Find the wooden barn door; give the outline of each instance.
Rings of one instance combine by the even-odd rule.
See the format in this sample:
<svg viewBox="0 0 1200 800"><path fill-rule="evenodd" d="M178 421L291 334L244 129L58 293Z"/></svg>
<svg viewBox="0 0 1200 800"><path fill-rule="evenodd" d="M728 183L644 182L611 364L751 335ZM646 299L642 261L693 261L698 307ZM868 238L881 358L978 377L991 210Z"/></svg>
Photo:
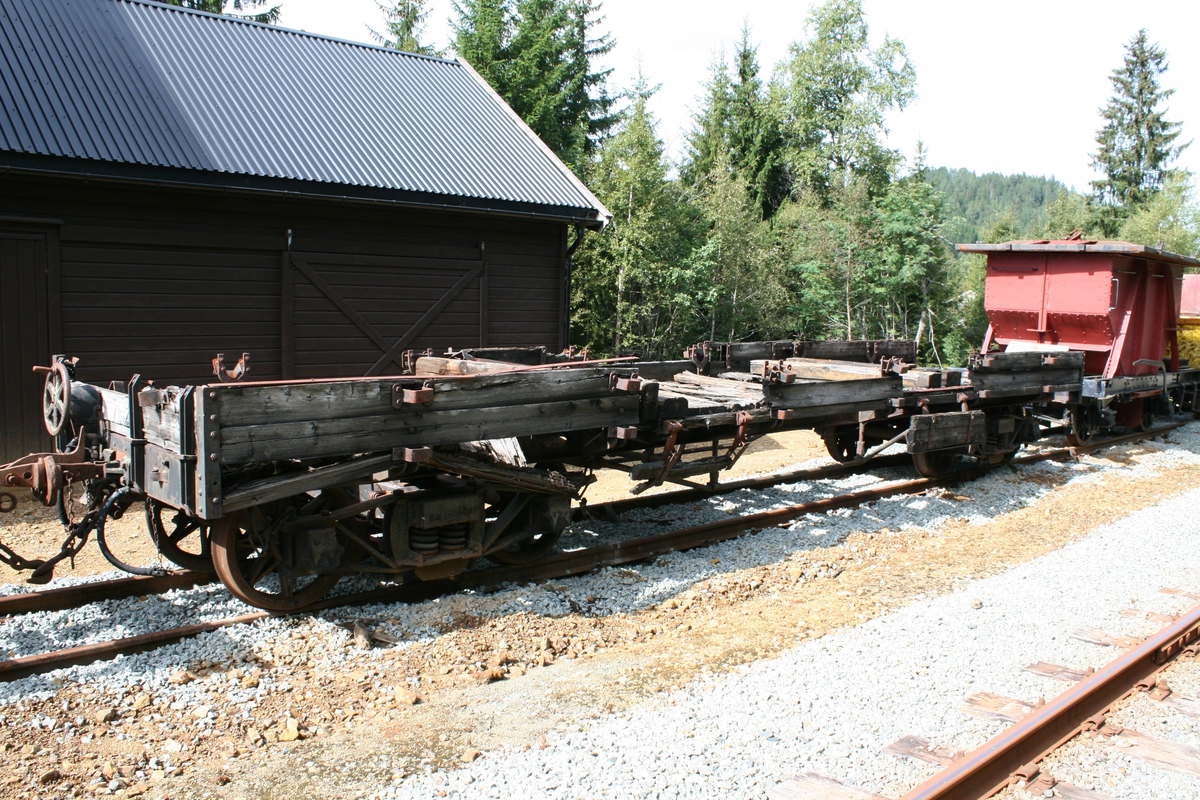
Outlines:
<svg viewBox="0 0 1200 800"><path fill-rule="evenodd" d="M29 453L47 450L52 445L42 422L41 396L44 376L32 372L33 365L49 365L51 354L49 294L51 233L11 229L0 225L0 389L0 463L6 463Z"/></svg>
<svg viewBox="0 0 1200 800"><path fill-rule="evenodd" d="M282 361L284 378L298 378L398 374L402 369L401 356L407 349L485 347L488 343L488 270L486 242L472 246L408 246L403 256L296 249L285 255L281 285Z"/></svg>

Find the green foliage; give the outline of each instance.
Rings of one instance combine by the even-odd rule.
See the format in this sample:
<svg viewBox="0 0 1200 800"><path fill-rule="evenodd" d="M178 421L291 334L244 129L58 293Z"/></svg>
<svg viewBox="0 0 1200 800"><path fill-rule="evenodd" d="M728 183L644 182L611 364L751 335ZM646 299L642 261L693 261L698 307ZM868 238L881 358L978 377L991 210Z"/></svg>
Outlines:
<svg viewBox="0 0 1200 800"><path fill-rule="evenodd" d="M269 6L270 0L162 0L165 4L212 13L241 18L265 24L273 24L278 21L281 11L281 5ZM252 13L252 9L263 9Z"/></svg>
<svg viewBox="0 0 1200 800"><path fill-rule="evenodd" d="M692 322L706 299L697 289L688 261L694 226L675 182L668 180L668 163L646 104L652 92L641 80L632 96L633 108L618 133L605 145L593 173L592 188L615 216L604 234L587 237L576 254L572 296L573 341L600 354L636 353L649 358L676 357L693 328Z"/></svg>
<svg viewBox="0 0 1200 800"><path fill-rule="evenodd" d="M456 48L555 153L577 172L585 172L598 144L617 121L613 111L613 101L605 87L610 70L596 70L595 61L611 51L614 42L606 35L594 36L592 30L598 23L599 4L593 0L456 0L454 7L457 18L453 23Z"/></svg>
<svg viewBox="0 0 1200 800"><path fill-rule="evenodd" d="M381 33L371 30L372 37L381 45L388 48L424 55L435 55L433 48L422 45L420 40L424 30L429 11L426 7L427 0L393 0L392 5L377 4L385 19L385 32Z"/></svg>
<svg viewBox="0 0 1200 800"><path fill-rule="evenodd" d="M1196 201L1189 173L1175 172L1166 178L1162 190L1133 212L1120 229L1119 238L1133 243L1162 248L1179 254L1195 256L1200 248L1200 206Z"/></svg>
<svg viewBox="0 0 1200 800"><path fill-rule="evenodd" d="M945 232L951 242L968 243L979 241L980 231L992 224L994 220L1004 212L1011 212L1015 217L1015 227L1020 231L1040 229L1046 225L1049 206L1064 194L1069 198L1083 198L1053 178L988 173L980 175L966 169L951 169L940 167L926 171L926 179L945 196L948 221ZM1061 233L1068 233L1074 228L1068 228Z"/></svg>
<svg viewBox="0 0 1200 800"><path fill-rule="evenodd" d="M953 286L956 295L943 311L941 356L946 366L965 365L969 354L978 351L989 324L984 306L986 271L986 257L981 254L965 254L951 261L948 283Z"/></svg>
<svg viewBox="0 0 1200 800"><path fill-rule="evenodd" d="M863 338L866 334L863 316L868 306L868 295L874 293L866 277L879 272L879 237L877 212L864 181L855 180L847 185L837 184L831 187L826 198L807 190L794 202L785 205L776 216L776 226L790 290L790 327L802 338Z"/></svg>
<svg viewBox="0 0 1200 800"><path fill-rule="evenodd" d="M1061 187L1052 202L1045 207L1045 214L1040 228L1034 227L1028 238L1045 239L1062 239L1078 230L1085 238L1098 238L1097 221L1087 200L1084 196Z"/></svg>
<svg viewBox="0 0 1200 800"><path fill-rule="evenodd" d="M735 53L736 76L729 90L728 142L731 166L744 182L760 211L760 218L771 218L788 194L788 184L784 161L784 138L776 110L770 103L759 75L756 46L751 43L749 29L747 25Z"/></svg>
<svg viewBox="0 0 1200 800"><path fill-rule="evenodd" d="M899 154L881 144L886 114L893 109L903 109L915 95L915 72L902 43L887 36L879 48L871 50L861 0L829 0L810 13L807 26L809 40L791 45L790 56L778 74L776 91L787 148L787 161L795 186L809 189L825 202L832 201L834 188L865 180L872 196L882 194L900 161Z"/></svg>
<svg viewBox="0 0 1200 800"><path fill-rule="evenodd" d="M949 309L954 296L953 287L948 280L949 253L942 235L944 215L944 196L925 180L924 172L918 159L918 168L912 175L892 183L880 204L879 224L883 244L880 261L882 270L872 283L876 294L873 298L874 323L884 338L915 338L926 359L941 361L938 345L939 328L944 334L956 329L943 310Z"/></svg>
<svg viewBox="0 0 1200 800"><path fill-rule="evenodd" d="M761 209L746 180L736 173L727 153L719 152L697 202L705 228L703 239L689 258L689 271L700 295L693 311L705 325L698 332L704 338L733 341L768 338L781 334L781 315L786 305L786 293L773 262L770 229L763 223Z"/></svg>
<svg viewBox="0 0 1200 800"><path fill-rule="evenodd" d="M731 87L728 65L723 55L715 60L710 70L711 74L706 86L707 94L702 110L693 116L693 127L687 137L685 159L680 171L681 180L687 187L699 186L712 171L714 163L721 153L728 154L730 117Z"/></svg>
<svg viewBox="0 0 1200 800"><path fill-rule="evenodd" d="M1100 226L1106 234L1114 234L1121 228L1122 222L1160 191L1169 171L1169 166L1186 145L1175 145L1180 132L1180 124L1166 120L1163 104L1175 91L1160 87L1159 78L1167 69L1167 54L1159 45L1149 43L1146 30L1142 29L1127 46L1122 66L1110 75L1115 93L1101 112L1106 124L1097 133L1098 152L1093 155L1092 166L1104 174L1101 179L1092 183L1094 203L1098 210Z"/></svg>

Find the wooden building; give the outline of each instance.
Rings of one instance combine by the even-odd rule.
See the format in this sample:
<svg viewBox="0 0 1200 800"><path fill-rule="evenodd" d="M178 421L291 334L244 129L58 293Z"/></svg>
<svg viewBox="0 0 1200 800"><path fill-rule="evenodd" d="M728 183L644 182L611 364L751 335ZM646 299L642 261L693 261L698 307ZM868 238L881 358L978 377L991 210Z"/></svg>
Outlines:
<svg viewBox="0 0 1200 800"><path fill-rule="evenodd" d="M208 381L214 355L250 353L252 379L394 374L403 350L490 345L563 346L566 323L568 247L587 228L602 229L609 216L603 206L465 62L418 56L136 0L0 0L0 123L0 463L48 445L41 423L41 377L30 371L58 352L79 357L78 377L95 382L142 377L177 383Z"/></svg>

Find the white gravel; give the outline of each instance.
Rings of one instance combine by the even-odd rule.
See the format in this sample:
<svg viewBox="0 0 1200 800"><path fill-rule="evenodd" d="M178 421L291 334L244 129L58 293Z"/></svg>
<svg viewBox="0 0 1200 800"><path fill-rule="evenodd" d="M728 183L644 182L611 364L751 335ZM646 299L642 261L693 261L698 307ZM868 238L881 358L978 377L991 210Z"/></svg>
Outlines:
<svg viewBox="0 0 1200 800"><path fill-rule="evenodd" d="M1146 610L1178 612L1192 605L1186 600L1156 593L1161 586L1200 590L1200 577L1182 567L1198 565L1200 524L1194 511L1200 496L1198 490L1094 532L1084 540L999 576L976 581L959 590L796 648L780 658L743 668L737 675L708 678L627 713L604 719L585 729L551 737L549 748L490 754L462 770L415 776L378 794L387 798L430 797L443 790L451 797L695 797L762 796L776 781L807 769L895 797L936 771L935 766L882 754L884 746L909 733L952 748L973 749L1006 726L970 717L957 710L969 695L985 690L1030 702L1062 692L1068 685L1022 672L1023 666L1039 660L1075 667L1100 666L1115 656L1114 651L1068 638L1070 629L1086 625L1117 633L1146 634L1156 625L1119 616L1132 602ZM1155 770L1155 781L1169 793L1128 796L1197 797L1195 782ZM1179 466L1198 462L1194 452L1176 453L1167 458ZM1178 438L1194 451L1195 435L1189 431ZM971 486L969 494L1004 502Z"/></svg>
<svg viewBox="0 0 1200 800"><path fill-rule="evenodd" d="M778 661L757 665L735 678L706 681L641 711L565 736L545 751L490 756L465 771L416 779L396 796L428 796L440 782L464 796L516 796L532 789L555 796L587 795L706 796L727 793L752 794L790 773L809 767L881 790L912 783L929 769L878 755L879 748L906 733L918 733L942 744L965 748L991 734L996 726L967 719L953 710L971 691L988 690L1031 699L1063 689L1030 676L998 677L1036 659L1081 666L1101 663L1108 654L1093 646L1062 641L1066 625L1105 625L1100 597L1144 595L1152 589L1124 587L1160 544L1132 552L1053 556L992 581L1022 581L989 587L988 582L799 648ZM948 519L984 520L1031 503L1051 489L1032 475L1092 482L1111 472L1148 475L1160 470L1200 465L1200 423L1169 433L1167 441L1136 445L1149 454L1138 466L1102 457L1001 470L957 489L967 500L933 493L806 517L790 527L658 559L652 564L618 568L538 586L513 586L488 595L464 592L416 605L391 604L331 611L314 619L272 620L222 630L139 655L0 684L0 709L31 697L48 697L65 681L120 698L142 691L181 704L205 702L202 682L174 687L167 679L180 668L240 665L299 635L319 670L382 657L382 651L355 651L346 632L329 621L353 616L386 620L389 633L427 643L464 612L485 619L522 611L553 616L577 611L596 616L627 612L655 604L715 575L785 560L798 552L835 547L853 531L916 526L935 530ZM0 657L12 657L244 613L251 610L215 586L175 591L157 597L111 601L66 611L22 615L0 623ZM889 481L912 478L911 470L890 471L748 491L677 507L630 512L623 523L591 522L575 525L561 546L575 548L807 501ZM288 690L267 673L257 688L231 694L248 716L265 693ZM990 631L997 626L1011 632L1025 649L1005 643L998 654L960 655L975 648L995 647ZM1035 595L1058 621L1021 620ZM1121 559L1125 578L1105 574L1104 558ZM962 661L946 665L950 678L933 666L957 648ZM1109 530L1075 546L1086 548L1120 535ZM982 612L963 604L966 593L985 598ZM1050 577L1013 577L1040 568ZM1063 585L1076 591L1060 603Z"/></svg>

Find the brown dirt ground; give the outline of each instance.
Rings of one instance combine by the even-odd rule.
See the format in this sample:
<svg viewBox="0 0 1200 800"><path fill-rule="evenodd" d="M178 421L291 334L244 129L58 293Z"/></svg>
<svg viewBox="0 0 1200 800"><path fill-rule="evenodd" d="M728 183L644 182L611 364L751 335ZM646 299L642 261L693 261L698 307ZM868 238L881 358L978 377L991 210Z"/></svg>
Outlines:
<svg viewBox="0 0 1200 800"><path fill-rule="evenodd" d="M827 458L833 463L821 438L811 430L796 430L768 434L752 442L740 458L731 469L721 474L721 480L727 482L757 474L776 471L816 458ZM597 482L587 487L585 496L589 504L596 504L626 498L636 484L626 473L615 470L602 470L597 473ZM642 497L677 490L682 487L672 484L646 489ZM703 483L707 476L700 476L699 480Z"/></svg>
<svg viewBox="0 0 1200 800"><path fill-rule="evenodd" d="M196 745L180 777L130 779L132 791L155 797L351 797L386 784L395 776L459 763L464 757L504 747L537 747L550 732L655 699L655 693L684 685L705 670L721 672L777 654L803 640L864 621L920 597L945 592L964 581L994 574L1059 548L1100 526L1200 486L1200 468L1185 468L1148 478L1109 473L1097 482L1058 487L1032 505L981 524L952 521L937 531L880 529L852 534L844 546L798 554L788 561L725 574L700 583L659 606L634 614L595 618L574 614L558 618L520 614L494 620L458 619L434 642L391 651L382 663L326 674L280 647L260 659L258 669L271 670L294 687L291 693L270 695L255 715L277 721L272 731L250 730L221 713L212 735ZM69 784L82 788L111 759L114 766L133 767L145 747L157 749L165 736L140 720L153 711L172 719L189 713L153 708L125 712L146 738L145 745L102 736L88 746L58 744L56 735L24 729L0 752L0 796L63 796ZM63 701L89 720L108 707L70 685L47 703L26 703L22 714L58 713ZM374 680L397 685L413 674L422 677L421 702L410 707L372 688ZM289 712L300 721L303 739L286 745L271 742ZM1136 462L1147 451L1135 445L1114 449L1108 457L1121 463ZM382 755L391 759L387 770L370 763ZM253 680L253 675L226 674L226 680ZM470 664L479 661L493 668L481 674ZM38 792L36 780L47 773L52 776ZM949 496L971 495L968 483ZM296 633L298 652L306 634Z"/></svg>

